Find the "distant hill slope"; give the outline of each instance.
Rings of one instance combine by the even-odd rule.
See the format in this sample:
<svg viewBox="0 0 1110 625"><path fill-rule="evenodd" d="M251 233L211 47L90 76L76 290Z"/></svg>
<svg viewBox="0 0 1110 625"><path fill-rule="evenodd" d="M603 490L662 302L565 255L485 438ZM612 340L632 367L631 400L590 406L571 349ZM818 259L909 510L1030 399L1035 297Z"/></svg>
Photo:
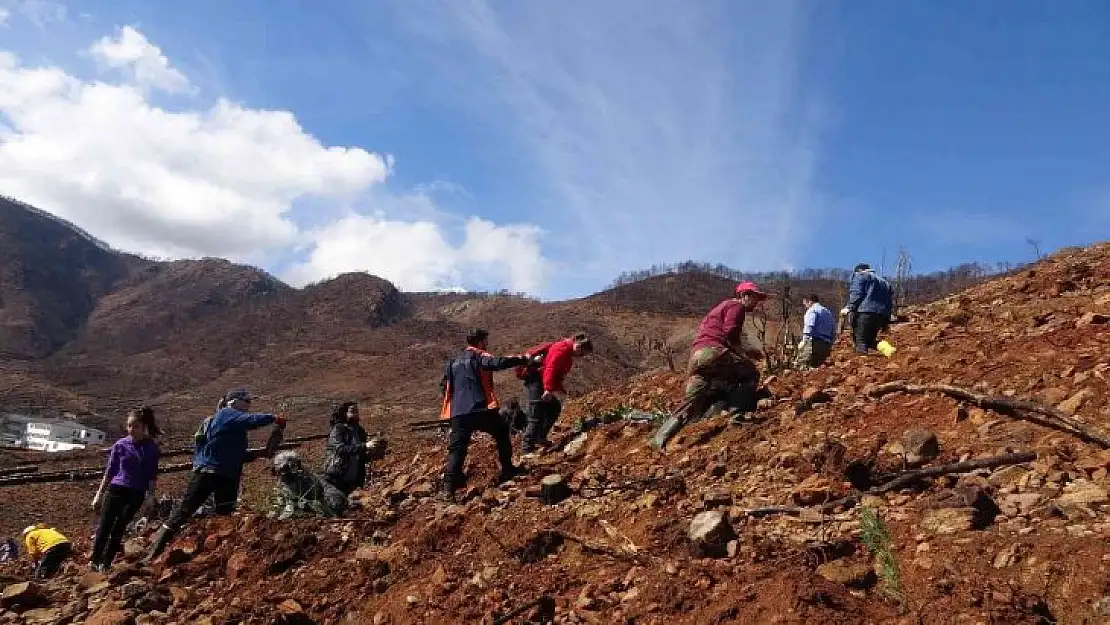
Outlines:
<svg viewBox="0 0 1110 625"><path fill-rule="evenodd" d="M279 397L294 400L294 409L321 428L329 401L353 397L385 407L396 418L434 411L443 361L461 349L464 335L473 326L491 330L493 350L506 354L578 331L590 332L598 346L596 355L577 364L569 385L575 393L665 365L666 358L649 344L662 338L675 355L686 350L700 316L733 291L735 280L709 271L686 271L644 277L579 300L548 303L507 295L402 293L386 280L363 273L348 273L298 290L260 270L219 259L156 262L117 252L70 224L16 201L0 202L0 410L64 410L118 414L139 402L151 402L169 418L191 423L231 386L247 385L263 395L262 408ZM839 305L841 280L792 280L790 298L792 315L800 315L801 294L813 290ZM512 375L503 374L506 396L520 390ZM760 285L781 296L782 284L770 279Z"/></svg>
<svg viewBox="0 0 1110 625"><path fill-rule="evenodd" d="M48 355L74 338L101 297L110 292L121 282L143 270L149 263L139 258L110 250L100 242L66 222L11 199L0 196L0 358L35 359Z"/></svg>

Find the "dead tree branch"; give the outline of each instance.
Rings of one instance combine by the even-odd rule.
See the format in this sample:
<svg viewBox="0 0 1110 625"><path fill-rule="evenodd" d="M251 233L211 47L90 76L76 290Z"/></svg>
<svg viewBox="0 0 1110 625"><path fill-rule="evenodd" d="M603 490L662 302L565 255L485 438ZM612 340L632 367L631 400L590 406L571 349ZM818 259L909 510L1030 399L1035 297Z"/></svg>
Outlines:
<svg viewBox="0 0 1110 625"><path fill-rule="evenodd" d="M493 625L502 625L508 622L514 618L523 614L534 607L539 607L544 616L542 616L543 622L549 622L553 617L556 605L554 599L545 593L536 599L517 608L493 620Z"/></svg>
<svg viewBox="0 0 1110 625"><path fill-rule="evenodd" d="M905 471L889 475L879 479L883 484L869 489L868 494L878 494L888 492L905 486L920 479L956 473L965 473L980 469L1020 464L1033 461L1038 456L1033 452L1019 452L1016 453L918 469Z"/></svg>
<svg viewBox="0 0 1110 625"><path fill-rule="evenodd" d="M746 510L744 514L755 518L780 514L799 515L805 513L824 513L842 506L851 506L859 502L863 494L880 494L904 487L912 483L925 478L957 473L965 473L984 468L992 468L1029 462L1036 460L1036 454L1031 451L1010 454L899 472L876 478L881 484L873 487L862 493L857 492L840 499L816 506L809 507L771 506Z"/></svg>
<svg viewBox="0 0 1110 625"><path fill-rule="evenodd" d="M878 385L868 390L867 394L872 397L879 397L890 393L901 392L910 394L941 393L984 409L989 409L1005 416L1027 421L1070 434L1086 442L1094 444L1106 449L1110 449L1110 437L1081 424L1070 416L1057 409L1041 405L1031 401L1000 396L990 396L963 388L944 384L929 384L919 385L898 381Z"/></svg>
<svg viewBox="0 0 1110 625"><path fill-rule="evenodd" d="M651 563L652 558L646 554L638 552L634 553L612 547L606 544L581 537L575 535L561 530L548 530L554 534L560 536L563 540L579 544L585 550L609 556L618 559L632 562L643 565Z"/></svg>

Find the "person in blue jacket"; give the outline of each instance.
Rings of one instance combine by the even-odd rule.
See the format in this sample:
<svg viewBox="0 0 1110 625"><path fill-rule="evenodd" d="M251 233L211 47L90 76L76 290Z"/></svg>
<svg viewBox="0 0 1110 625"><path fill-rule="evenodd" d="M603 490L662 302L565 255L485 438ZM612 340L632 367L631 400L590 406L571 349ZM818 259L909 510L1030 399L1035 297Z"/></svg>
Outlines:
<svg viewBox="0 0 1110 625"><path fill-rule="evenodd" d="M841 314L848 314L853 333L856 352L865 353L876 348L878 333L889 325L893 304L892 290L888 282L872 270L868 264L862 263L855 267L850 284L848 301Z"/></svg>
<svg viewBox="0 0 1110 625"><path fill-rule="evenodd" d="M148 564L161 553L176 534L211 495L215 498L215 514L229 515L234 511L238 496L238 488L244 462L247 458L248 431L272 424L285 428L285 417L267 413L248 413L253 399L247 390L239 389L229 392L217 413L210 417L197 433L192 475L183 497L157 533L150 551L145 560Z"/></svg>

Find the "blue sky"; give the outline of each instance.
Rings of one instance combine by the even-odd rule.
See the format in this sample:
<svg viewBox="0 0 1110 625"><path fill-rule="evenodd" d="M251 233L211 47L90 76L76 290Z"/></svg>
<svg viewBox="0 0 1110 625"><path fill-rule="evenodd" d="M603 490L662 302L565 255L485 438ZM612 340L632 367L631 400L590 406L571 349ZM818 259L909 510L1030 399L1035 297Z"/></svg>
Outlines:
<svg viewBox="0 0 1110 625"><path fill-rule="evenodd" d="M1110 222L1110 6L1101 0L1033 1L705 1L512 2L389 0L313 3L288 0L170 3L112 0L56 2L0 0L10 15L0 33L0 48L19 56L19 68L54 67L86 84L115 80L142 93L142 109L206 116L222 97L249 112L288 111L297 132L272 114L260 154L201 171L190 155L188 130L170 134L185 145L164 151L145 144L111 159L112 167L35 155L35 172L4 173L27 160L36 125L27 112L16 118L0 91L0 120L12 117L9 162L0 157L0 192L26 197L126 249L166 257L219 254L262 265L297 284L346 270L368 269L409 288L510 288L558 299L602 289L619 271L690 258L753 270L850 265L908 248L916 270L928 271L967 261L1029 260L1031 236L1046 250L1107 238ZM167 62L146 66L187 77L188 84L144 82L138 55L87 52L97 40L118 35L128 25ZM249 167L282 172L289 161L313 172L278 194L259 189L269 180ZM207 245L249 217L251 231L236 250ZM225 202L223 210L180 217L195 196ZM128 192L127 175L163 179L158 186ZM114 143L89 132L81 144L98 153ZM255 135L241 125L221 136L241 144ZM73 180L66 193L42 190L58 179ZM134 133L163 136L153 120ZM325 154L327 147L361 149L355 154ZM168 152L156 171L139 166ZM131 134L121 118L108 134ZM69 106L92 106L74 95Z"/></svg>

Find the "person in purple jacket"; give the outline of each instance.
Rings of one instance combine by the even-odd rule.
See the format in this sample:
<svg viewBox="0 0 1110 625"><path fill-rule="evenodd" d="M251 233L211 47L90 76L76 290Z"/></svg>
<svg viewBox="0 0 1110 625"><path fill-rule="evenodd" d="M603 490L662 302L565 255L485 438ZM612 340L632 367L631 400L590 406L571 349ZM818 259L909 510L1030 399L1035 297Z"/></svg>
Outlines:
<svg viewBox="0 0 1110 625"><path fill-rule="evenodd" d="M92 507L101 509L100 521L96 533L89 568L95 571L108 570L119 551L125 530L147 499L154 499L159 457L159 447L154 438L162 434L156 423L153 409L145 406L129 412L126 423L127 436L120 439L111 447L104 476L93 500Z"/></svg>

